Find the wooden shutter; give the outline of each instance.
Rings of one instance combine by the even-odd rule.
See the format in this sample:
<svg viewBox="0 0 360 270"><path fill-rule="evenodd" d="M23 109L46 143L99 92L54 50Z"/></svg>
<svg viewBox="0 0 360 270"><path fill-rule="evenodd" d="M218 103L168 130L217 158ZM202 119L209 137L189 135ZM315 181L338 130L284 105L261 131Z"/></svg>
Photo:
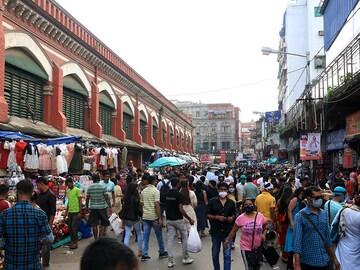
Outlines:
<svg viewBox="0 0 360 270"><path fill-rule="evenodd" d="M6 66L5 74L4 87L4 95L7 102L9 106L8 110L8 114L14 116L31 119L33 116L35 120L41 121L43 117L43 87L44 83L42 80L31 74Z"/></svg>
<svg viewBox="0 0 360 270"><path fill-rule="evenodd" d="M65 88L63 92L63 102L62 106L63 108L63 112L66 117L67 121L67 126L72 128L83 129L84 129L85 105L85 99L86 97L75 92L69 89Z"/></svg>
<svg viewBox="0 0 360 270"><path fill-rule="evenodd" d="M104 105L105 104L100 104L99 109L99 121L102 126L102 133L104 134L111 135L112 133L112 115L113 109L108 106Z"/></svg>
<svg viewBox="0 0 360 270"><path fill-rule="evenodd" d="M124 113L123 114L123 130L125 131L126 135L126 139L130 139L132 138L131 121L133 117L131 115Z"/></svg>

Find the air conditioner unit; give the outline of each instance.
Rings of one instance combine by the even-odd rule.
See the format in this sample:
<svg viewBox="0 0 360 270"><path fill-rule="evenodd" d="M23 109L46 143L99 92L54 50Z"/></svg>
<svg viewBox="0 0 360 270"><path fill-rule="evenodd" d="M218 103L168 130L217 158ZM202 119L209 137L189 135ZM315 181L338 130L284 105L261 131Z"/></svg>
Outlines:
<svg viewBox="0 0 360 270"><path fill-rule="evenodd" d="M326 59L325 55L319 55L315 57L314 62L314 68L316 69L325 68L326 66Z"/></svg>
<svg viewBox="0 0 360 270"><path fill-rule="evenodd" d="M319 36L324 36L324 31L323 30L319 30L318 33Z"/></svg>

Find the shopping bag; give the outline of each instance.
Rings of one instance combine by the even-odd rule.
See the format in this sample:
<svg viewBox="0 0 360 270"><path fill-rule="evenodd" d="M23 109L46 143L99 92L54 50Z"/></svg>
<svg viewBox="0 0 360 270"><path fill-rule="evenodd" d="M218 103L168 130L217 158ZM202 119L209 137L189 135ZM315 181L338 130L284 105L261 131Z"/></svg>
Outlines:
<svg viewBox="0 0 360 270"><path fill-rule="evenodd" d="M121 227L121 220L117 214L116 213L112 213L109 219L110 224L116 236L120 235L123 231L123 229Z"/></svg>
<svg viewBox="0 0 360 270"><path fill-rule="evenodd" d="M263 256L265 257L268 263L272 266L276 265L280 257L278 253L274 247L270 245L267 245L267 243L263 242L261 247Z"/></svg>
<svg viewBox="0 0 360 270"><path fill-rule="evenodd" d="M190 230L187 243L187 251L193 253L197 253L201 251L202 247L202 245L200 237L195 226L193 224L190 229Z"/></svg>

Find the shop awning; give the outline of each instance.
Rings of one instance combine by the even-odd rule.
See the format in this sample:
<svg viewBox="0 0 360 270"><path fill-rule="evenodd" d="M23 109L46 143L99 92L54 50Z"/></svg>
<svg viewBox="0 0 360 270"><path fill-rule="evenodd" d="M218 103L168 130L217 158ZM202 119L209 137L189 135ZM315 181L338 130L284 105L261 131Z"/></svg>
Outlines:
<svg viewBox="0 0 360 270"><path fill-rule="evenodd" d="M20 132L4 131L0 131L0 139L23 139L21 140L30 139L34 139L34 137L27 135L23 134Z"/></svg>

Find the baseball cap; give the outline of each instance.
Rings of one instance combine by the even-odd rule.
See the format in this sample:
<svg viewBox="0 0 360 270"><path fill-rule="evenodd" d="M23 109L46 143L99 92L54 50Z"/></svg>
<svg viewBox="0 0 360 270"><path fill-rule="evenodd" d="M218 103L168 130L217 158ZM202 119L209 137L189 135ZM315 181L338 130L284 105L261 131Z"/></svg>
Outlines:
<svg viewBox="0 0 360 270"><path fill-rule="evenodd" d="M346 189L340 186L339 186L334 189L334 193L335 195L339 195L346 194L347 193Z"/></svg>

